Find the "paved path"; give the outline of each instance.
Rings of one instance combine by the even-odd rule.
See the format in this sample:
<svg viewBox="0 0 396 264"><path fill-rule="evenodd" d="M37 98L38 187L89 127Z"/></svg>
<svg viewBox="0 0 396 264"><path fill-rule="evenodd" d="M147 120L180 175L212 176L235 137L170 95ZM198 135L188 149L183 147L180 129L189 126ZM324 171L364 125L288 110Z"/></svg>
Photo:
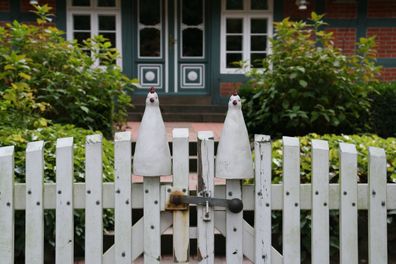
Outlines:
<svg viewBox="0 0 396 264"><path fill-rule="evenodd" d="M172 138L172 132L173 128L187 128L189 129L189 133L190 141L196 141L197 133L199 131L205 131L210 130L214 132L214 134L215 140L219 140L220 134L221 136L221 131L223 127L223 123L201 123L181 122L165 122L165 125L167 132L169 142ZM132 132L133 139L135 142L138 135L138 129L140 125L140 122L128 122L127 126L127 130L131 130Z"/></svg>

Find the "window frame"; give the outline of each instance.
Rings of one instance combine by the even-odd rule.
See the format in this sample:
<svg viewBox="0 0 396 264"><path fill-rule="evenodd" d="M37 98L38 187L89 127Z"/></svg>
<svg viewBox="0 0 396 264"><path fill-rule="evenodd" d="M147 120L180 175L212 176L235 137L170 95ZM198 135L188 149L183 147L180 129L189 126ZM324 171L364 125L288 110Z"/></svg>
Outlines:
<svg viewBox="0 0 396 264"><path fill-rule="evenodd" d="M90 16L90 21L91 25L90 32L90 36L91 38L96 35L99 35L99 31L109 31L107 30L99 30L99 16L115 16L115 30L116 44L115 48L117 49L120 54L120 58L118 58L116 62L118 66L122 67L122 26L121 15L120 0L115 0L115 7L101 7L97 6L98 0L90 0L90 6L76 6L72 5L72 0L67 0L66 20L66 36L67 40L72 41L74 33L74 15L85 15Z"/></svg>
<svg viewBox="0 0 396 264"><path fill-rule="evenodd" d="M271 53L271 48L269 38L271 38L273 34L273 0L268 0L268 9L264 10L252 10L250 5L252 1L247 1L243 0L243 10L226 10L226 0L222 0L221 3L222 4L221 11L221 18L220 51L220 74L244 74L252 68L249 61L251 50L251 19L259 18L260 19L267 19L267 54ZM246 61L249 62L248 66L243 68L227 68L227 63L226 59L227 55L226 46L226 39L227 35L226 28L226 22L228 18L242 19L242 61Z"/></svg>

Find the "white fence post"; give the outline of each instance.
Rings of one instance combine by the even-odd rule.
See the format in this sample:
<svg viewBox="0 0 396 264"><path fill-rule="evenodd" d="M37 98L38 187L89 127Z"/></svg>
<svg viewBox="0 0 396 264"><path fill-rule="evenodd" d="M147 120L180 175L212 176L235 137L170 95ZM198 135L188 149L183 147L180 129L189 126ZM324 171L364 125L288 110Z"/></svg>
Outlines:
<svg viewBox="0 0 396 264"><path fill-rule="evenodd" d="M255 191L255 221L254 219L255 227L255 263L270 264L271 260L272 242L271 238L272 234L272 224L271 220L272 216L271 207L271 174L272 152L270 136L262 135L255 135Z"/></svg>
<svg viewBox="0 0 396 264"><path fill-rule="evenodd" d="M128 264L132 263L132 254L131 250L132 246L132 233L131 229L132 223L132 209L131 176L132 170L131 161L131 132L120 132L115 134L114 158L115 174L115 250L115 263L120 264L124 263Z"/></svg>
<svg viewBox="0 0 396 264"><path fill-rule="evenodd" d="M358 245L357 222L357 152L355 146L351 144L340 143L340 198L341 202L340 207L340 263L343 264L358 263Z"/></svg>
<svg viewBox="0 0 396 264"><path fill-rule="evenodd" d="M1 147L0 150L0 235L0 260L6 264L10 264L14 263L14 149L13 145L8 147Z"/></svg>
<svg viewBox="0 0 396 264"><path fill-rule="evenodd" d="M44 261L44 228L43 205L43 182L44 160L44 142L42 141L28 143L26 151L26 189L27 193L26 198L26 232L25 255L25 263L34 264L42 264Z"/></svg>
<svg viewBox="0 0 396 264"><path fill-rule="evenodd" d="M214 137L212 131L199 131L198 134L197 148L198 164L198 177L197 196L207 196L214 197ZM197 206L197 224L198 232L197 236L198 252L198 256L200 263L210 264L214 264L214 211L211 207Z"/></svg>
<svg viewBox="0 0 396 264"><path fill-rule="evenodd" d="M86 157L85 164L86 173L85 177L86 185L85 220L85 263L90 264L102 264L103 246L103 226L102 193L102 135L92 135L86 137Z"/></svg>
<svg viewBox="0 0 396 264"><path fill-rule="evenodd" d="M283 255L284 263L291 264L293 263L300 264L300 252L301 248L300 235L300 189L299 191L300 183L300 151L298 138L288 137L283 137L283 218Z"/></svg>
<svg viewBox="0 0 396 264"><path fill-rule="evenodd" d="M226 258L229 263L242 263L243 259L243 210L238 213L234 213L229 210L226 210L226 234L227 232L226 241ZM226 199L232 199L236 198L238 199L242 199L242 188L240 179L226 179Z"/></svg>
<svg viewBox="0 0 396 264"><path fill-rule="evenodd" d="M160 217L160 176L156 177L144 177L144 181L143 185L144 191L144 263L147 264L155 263L159 263L161 258L161 246Z"/></svg>
<svg viewBox="0 0 396 264"><path fill-rule="evenodd" d="M185 194L189 195L189 130L184 128L177 128L173 130L173 186L182 190ZM190 239L189 234L189 210L183 211L173 211L173 241L174 263L188 263L189 259L189 243Z"/></svg>
<svg viewBox="0 0 396 264"><path fill-rule="evenodd" d="M368 211L369 219L369 263L385 264L388 262L387 245L387 208L386 204L387 196L387 190L386 186L387 180L386 165L386 158L385 151L379 148L369 147L369 164L368 173L369 191L368 195L369 199L369 207Z"/></svg>
<svg viewBox="0 0 396 264"><path fill-rule="evenodd" d="M74 206L73 197L73 175L74 171L73 164L73 138L62 138L57 140L56 149L56 187L57 191L56 204L56 264L74 264L74 217L73 210Z"/></svg>
<svg viewBox="0 0 396 264"><path fill-rule="evenodd" d="M327 141L319 140L312 140L312 188L311 193L312 201L312 233L311 237L312 257L312 264L328 264L330 260L329 249L330 251L329 242L329 168L329 149Z"/></svg>

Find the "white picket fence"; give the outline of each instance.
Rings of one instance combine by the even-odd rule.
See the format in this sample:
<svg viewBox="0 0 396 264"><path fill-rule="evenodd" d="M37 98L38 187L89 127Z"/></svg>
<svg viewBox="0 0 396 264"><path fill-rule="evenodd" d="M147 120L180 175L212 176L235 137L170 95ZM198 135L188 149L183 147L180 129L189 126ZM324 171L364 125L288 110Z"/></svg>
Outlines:
<svg viewBox="0 0 396 264"><path fill-rule="evenodd" d="M212 132L198 132L198 175L199 179L198 194L203 185L210 195L219 198L242 197L245 212L254 210L255 226L249 225L242 217L242 213L236 214L228 212L223 208L207 208L198 206L198 227L189 227L189 211L166 211L166 199L173 190L188 194L189 156L188 129L174 129L173 134L173 185L159 185L159 179L152 177L145 180L144 184L131 183L131 135L129 131L115 134L115 183L102 183L102 144L100 135L88 136L86 140L86 183L73 183L73 138L58 139L56 149L56 184L43 183L44 162L43 157L44 142L30 142L26 150L26 183L14 183L14 147L0 147L0 263L14 263L14 210L26 210L26 264L41 264L44 260L44 223L43 214L45 209L56 209L56 264L73 263L74 232L73 209L85 209L85 264L114 263L130 263L144 253L144 263L159 263L161 259L160 235L173 225L174 262L185 263L189 261L189 239L198 239L198 257L201 263L214 263L214 239L215 229L226 237L227 249L227 263L242 263L242 256L254 263L301 263L300 248L300 210L312 210L312 263L329 264L329 210L340 210L340 262L345 264L358 263L358 245L357 210L368 210L369 224L369 263L376 264L387 263L387 210L396 209L396 186L386 182L386 159L384 149L369 147L368 184L357 184L357 152L354 145L340 143L340 184L329 184L329 150L327 141L312 140L312 184L300 184L300 151L298 138L283 137L283 184L271 184L271 142L269 136L256 135L254 144L255 162L255 185L239 185L227 180L227 186L214 185L214 141ZM105 208L115 208L115 244L103 254L103 226L102 213ZM283 210L283 251L282 255L271 246L271 210ZM144 217L132 226L132 209L144 208Z"/></svg>

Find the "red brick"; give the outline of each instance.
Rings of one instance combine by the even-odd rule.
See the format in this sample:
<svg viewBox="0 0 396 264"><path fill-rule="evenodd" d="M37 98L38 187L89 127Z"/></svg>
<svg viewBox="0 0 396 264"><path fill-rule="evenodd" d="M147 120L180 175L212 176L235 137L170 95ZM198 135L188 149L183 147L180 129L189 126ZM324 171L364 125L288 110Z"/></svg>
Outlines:
<svg viewBox="0 0 396 264"><path fill-rule="evenodd" d="M231 96L234 91L238 91L242 83L240 82L221 82L220 85L220 95L223 96Z"/></svg>
<svg viewBox="0 0 396 264"><path fill-rule="evenodd" d="M311 14L315 9L315 5L314 1L307 1L309 2L307 10L299 10L297 4L296 6L296 1L292 0L284 0L284 17L289 17L293 20L299 20L303 19L308 18L312 15Z"/></svg>
<svg viewBox="0 0 396 264"><path fill-rule="evenodd" d="M10 11L10 0L0 0L0 11L5 12Z"/></svg>
<svg viewBox="0 0 396 264"><path fill-rule="evenodd" d="M368 28L367 31L367 35L370 36L375 36L376 38L377 50L377 56L380 58L396 58L396 27L392 27L394 28Z"/></svg>
<svg viewBox="0 0 396 264"><path fill-rule="evenodd" d="M396 18L396 1L392 0L368 0L368 5L367 16L370 18Z"/></svg>
<svg viewBox="0 0 396 264"><path fill-rule="evenodd" d="M349 2L343 3L339 3L332 0L326 0L326 7L325 11L327 19L328 18L338 18L342 19L355 18L357 17L357 6L356 2L348 3Z"/></svg>
<svg viewBox="0 0 396 264"><path fill-rule="evenodd" d="M348 54L349 55L354 53L356 48L355 43L356 45L356 29L354 28L327 28L326 31L331 32L333 32L333 38L334 44L336 47L341 49L344 54Z"/></svg>
<svg viewBox="0 0 396 264"><path fill-rule="evenodd" d="M381 71L381 79L384 81L396 81L396 68L383 68Z"/></svg>
<svg viewBox="0 0 396 264"><path fill-rule="evenodd" d="M31 10L33 10L32 6L29 2L31 1L29 0L20 0L20 7L22 12L28 12ZM51 7L52 7L51 13L55 13L56 9L56 0L38 0L38 4L41 5L47 4Z"/></svg>

